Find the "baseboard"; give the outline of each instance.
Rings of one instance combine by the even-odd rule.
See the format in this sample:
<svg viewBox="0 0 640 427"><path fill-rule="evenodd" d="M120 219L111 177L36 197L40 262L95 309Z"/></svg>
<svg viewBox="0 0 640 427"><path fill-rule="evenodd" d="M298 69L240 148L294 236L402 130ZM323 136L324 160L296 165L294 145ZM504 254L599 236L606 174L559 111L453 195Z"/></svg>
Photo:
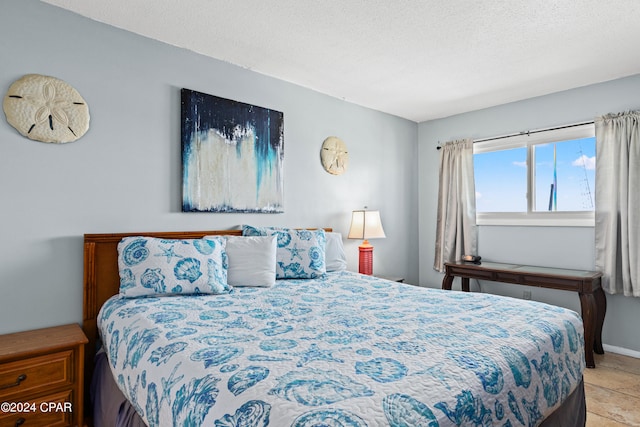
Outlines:
<svg viewBox="0 0 640 427"><path fill-rule="evenodd" d="M603 344L603 349L607 352L615 353L640 359L640 351L637 351L624 348L605 344Z"/></svg>

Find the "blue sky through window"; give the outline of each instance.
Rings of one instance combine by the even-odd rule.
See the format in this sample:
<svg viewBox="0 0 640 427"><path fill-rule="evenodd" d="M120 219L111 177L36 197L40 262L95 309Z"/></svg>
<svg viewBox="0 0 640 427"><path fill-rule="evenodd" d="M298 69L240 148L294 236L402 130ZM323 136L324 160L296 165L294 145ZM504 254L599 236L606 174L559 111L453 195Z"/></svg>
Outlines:
<svg viewBox="0 0 640 427"><path fill-rule="evenodd" d="M474 154L474 169L476 192L476 212L527 212L527 171L526 166L527 148L519 148Z"/></svg>
<svg viewBox="0 0 640 427"><path fill-rule="evenodd" d="M522 148L486 152L474 154L474 169L476 189L476 212L527 212L527 148ZM595 137L556 142L556 147L557 211L593 211L595 184ZM548 211L551 186L554 181L554 143L535 145L535 180L534 184L535 198L534 211Z"/></svg>

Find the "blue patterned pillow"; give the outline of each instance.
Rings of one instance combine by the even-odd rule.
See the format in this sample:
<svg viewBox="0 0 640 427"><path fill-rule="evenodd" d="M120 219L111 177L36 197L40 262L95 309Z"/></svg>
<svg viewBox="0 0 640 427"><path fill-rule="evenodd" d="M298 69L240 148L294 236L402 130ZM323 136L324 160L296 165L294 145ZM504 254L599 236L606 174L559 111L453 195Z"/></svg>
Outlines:
<svg viewBox="0 0 640 427"><path fill-rule="evenodd" d="M230 292L231 288L227 283L227 255L225 249L226 239L222 237L203 239L195 239L175 240L136 236L123 238L118 245L118 264L120 276L120 295L127 297L134 297L150 295L195 294L218 294Z"/></svg>
<svg viewBox="0 0 640 427"><path fill-rule="evenodd" d="M315 230L303 230L275 227L256 227L243 225L243 236L267 236L276 235L278 244L276 255L276 279L307 279L320 277L326 273L325 256L325 250L326 240L325 231L321 229Z"/></svg>

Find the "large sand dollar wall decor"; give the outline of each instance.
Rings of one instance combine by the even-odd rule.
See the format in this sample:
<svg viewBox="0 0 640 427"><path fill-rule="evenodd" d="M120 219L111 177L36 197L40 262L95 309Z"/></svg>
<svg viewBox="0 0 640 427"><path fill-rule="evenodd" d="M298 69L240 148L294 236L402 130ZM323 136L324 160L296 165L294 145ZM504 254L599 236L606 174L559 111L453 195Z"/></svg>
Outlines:
<svg viewBox="0 0 640 427"><path fill-rule="evenodd" d="M77 140L88 131L90 118L87 104L78 91L67 83L57 78L35 74L28 74L17 80L12 84L4 98L3 105L4 112L8 123L24 136L30 139L50 143L65 143Z"/></svg>

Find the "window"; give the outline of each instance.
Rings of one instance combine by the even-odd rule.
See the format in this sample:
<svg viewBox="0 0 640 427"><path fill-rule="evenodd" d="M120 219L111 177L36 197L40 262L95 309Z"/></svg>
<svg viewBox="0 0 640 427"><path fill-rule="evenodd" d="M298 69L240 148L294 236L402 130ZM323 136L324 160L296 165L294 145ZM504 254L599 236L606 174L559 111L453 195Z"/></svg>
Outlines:
<svg viewBox="0 0 640 427"><path fill-rule="evenodd" d="M551 130L535 131L524 134L475 142L474 147L474 169L476 192L476 213L478 225L532 225L593 226L594 219L595 163L595 138L593 123Z"/></svg>

